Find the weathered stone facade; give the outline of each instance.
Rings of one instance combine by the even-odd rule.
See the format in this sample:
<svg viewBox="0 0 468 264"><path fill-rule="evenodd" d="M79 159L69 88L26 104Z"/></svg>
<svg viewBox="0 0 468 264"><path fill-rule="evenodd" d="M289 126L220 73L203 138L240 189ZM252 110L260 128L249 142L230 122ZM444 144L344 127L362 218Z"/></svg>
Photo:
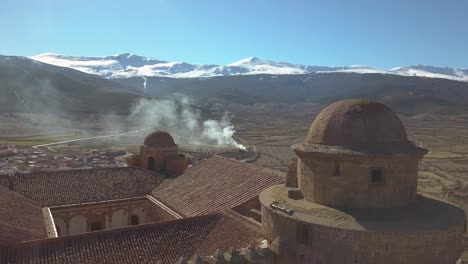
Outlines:
<svg viewBox="0 0 468 264"><path fill-rule="evenodd" d="M188 159L182 154L178 153L178 147L174 142L169 134L165 132L158 131L149 135L145 140L145 144L140 147L140 154L131 157L126 161L130 166L141 167L151 171L167 175L168 176L176 176L181 174L188 168Z"/></svg>
<svg viewBox="0 0 468 264"><path fill-rule="evenodd" d="M345 100L331 105L321 112L314 121L304 143L292 146L299 160L291 163L285 185L274 186L262 192L260 196L263 232L275 254L275 263L352 264L454 264L459 258L463 248L462 242L465 225L464 211L447 203L417 194L417 184L418 162L427 151L415 146L407 140L405 129L397 116L388 108L381 104L362 100Z"/></svg>
<svg viewBox="0 0 468 264"><path fill-rule="evenodd" d="M304 196L307 200L330 206L361 208L388 208L405 206L415 201L417 197L417 175L419 158L411 156L393 156L389 155L375 156L330 155L318 154L317 155L299 159L297 172L298 184ZM373 169L378 169L381 173L381 179L375 182L370 181L371 174Z"/></svg>
<svg viewBox="0 0 468 264"><path fill-rule="evenodd" d="M265 204L262 207L262 224L265 237L274 244L272 250L277 254L277 263L292 263L353 264L357 263L372 264L393 264L397 263L406 264L427 264L454 263L459 259L463 247L462 242L464 225L463 221L448 223L433 224L439 220L422 217L418 220L412 219L408 224L402 219L400 223L387 223L393 221L391 218L386 222L379 219L373 222L370 215L367 219L359 220L356 224L361 225L360 229L354 229L352 224L346 221L338 221L339 225L332 225L340 218L346 218L346 215L327 215L326 209L320 208L314 211L317 217L305 219L288 215ZM442 216L459 218L464 216L456 211ZM293 208L292 203L287 208ZM438 212L443 214L444 210ZM302 233L307 231L307 235Z"/></svg>

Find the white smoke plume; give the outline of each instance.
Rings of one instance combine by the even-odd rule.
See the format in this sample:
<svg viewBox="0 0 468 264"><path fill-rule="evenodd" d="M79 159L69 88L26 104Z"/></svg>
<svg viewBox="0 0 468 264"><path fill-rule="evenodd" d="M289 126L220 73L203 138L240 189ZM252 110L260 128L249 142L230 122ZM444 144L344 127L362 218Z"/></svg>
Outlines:
<svg viewBox="0 0 468 264"><path fill-rule="evenodd" d="M146 95L147 93L147 78L144 76L142 76L143 80L144 80L143 85L143 91Z"/></svg>
<svg viewBox="0 0 468 264"><path fill-rule="evenodd" d="M139 128L149 128L157 130L165 130L171 134L177 143L183 145L221 147L233 147L241 149L247 149L243 145L238 143L233 137L235 130L230 121L229 116L225 114L220 120L202 120L202 116L201 111L190 104L190 100L186 97L179 96L169 99L141 99L133 108L130 117L135 122Z"/></svg>

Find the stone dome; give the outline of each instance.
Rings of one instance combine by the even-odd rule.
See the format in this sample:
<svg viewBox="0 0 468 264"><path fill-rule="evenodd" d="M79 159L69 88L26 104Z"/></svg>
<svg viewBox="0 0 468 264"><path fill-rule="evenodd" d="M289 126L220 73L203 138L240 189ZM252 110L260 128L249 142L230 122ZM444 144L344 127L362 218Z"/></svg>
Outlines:
<svg viewBox="0 0 468 264"><path fill-rule="evenodd" d="M336 102L330 105L320 112L313 122L311 126L306 139L303 144L294 145L293 148L308 152L334 152L332 151L348 152L352 151L365 152L369 151L374 152L395 152L417 150L421 150L408 141L405 129L401 121L395 113L389 108L383 104L362 99L350 99Z"/></svg>
<svg viewBox="0 0 468 264"><path fill-rule="evenodd" d="M162 131L157 131L150 134L146 137L144 141L144 145L152 147L170 146L174 146L176 144L175 143L172 137L169 133Z"/></svg>

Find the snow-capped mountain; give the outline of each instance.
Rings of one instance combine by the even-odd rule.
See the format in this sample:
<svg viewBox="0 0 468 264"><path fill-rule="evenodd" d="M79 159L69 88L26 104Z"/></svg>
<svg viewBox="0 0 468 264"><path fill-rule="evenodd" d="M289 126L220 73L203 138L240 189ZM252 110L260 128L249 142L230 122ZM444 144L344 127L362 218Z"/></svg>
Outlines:
<svg viewBox="0 0 468 264"><path fill-rule="evenodd" d="M251 57L226 65L200 64L192 64L184 62L171 62L153 59L132 54L126 53L111 56L99 57L70 56L50 53L45 53L30 57L30 58L41 62L64 67L72 68L83 72L102 76L109 79L114 78L145 77L158 76L176 78L193 78L238 75L270 74L274 75L293 74L301 74L319 72L344 72L367 73L395 74L399 75L441 78L463 81L468 81L468 69L461 69L426 66L421 65L400 67L386 70L378 69L362 65L356 65L337 67L302 65L304 64L294 64L283 62L277 62Z"/></svg>

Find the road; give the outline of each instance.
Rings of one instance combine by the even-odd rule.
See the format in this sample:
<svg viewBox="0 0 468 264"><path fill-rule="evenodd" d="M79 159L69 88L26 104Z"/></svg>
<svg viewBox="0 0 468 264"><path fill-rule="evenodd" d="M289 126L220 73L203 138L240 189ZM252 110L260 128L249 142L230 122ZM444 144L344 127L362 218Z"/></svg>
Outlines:
<svg viewBox="0 0 468 264"><path fill-rule="evenodd" d="M69 140L62 141L44 144L36 145L32 147L39 147L55 145L63 144L73 142L82 141L86 140L97 139L113 137L121 136L131 134L138 133L147 130L152 129L154 128L146 128L138 130L118 134L106 135L90 137L77 139Z"/></svg>

